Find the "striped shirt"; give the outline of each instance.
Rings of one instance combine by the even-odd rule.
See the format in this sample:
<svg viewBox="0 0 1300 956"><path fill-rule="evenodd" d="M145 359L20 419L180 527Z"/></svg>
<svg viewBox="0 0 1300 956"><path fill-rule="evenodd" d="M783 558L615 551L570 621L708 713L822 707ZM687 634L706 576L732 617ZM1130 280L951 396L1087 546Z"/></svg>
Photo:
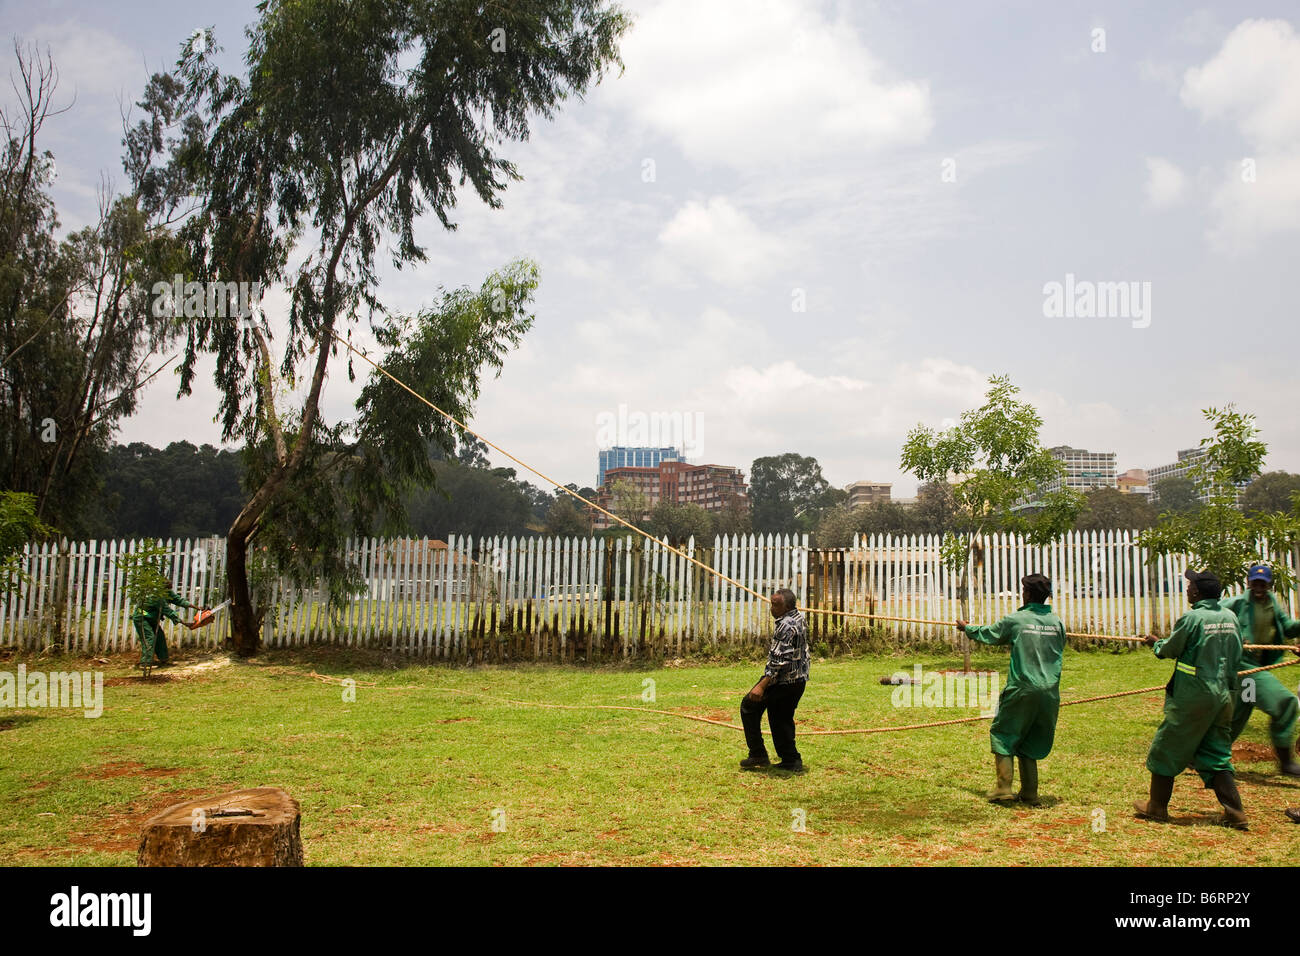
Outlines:
<svg viewBox="0 0 1300 956"><path fill-rule="evenodd" d="M788 612L776 621L775 629L764 674L774 685L795 683L808 680L810 669L810 653L808 644L806 622L803 614L796 609Z"/></svg>

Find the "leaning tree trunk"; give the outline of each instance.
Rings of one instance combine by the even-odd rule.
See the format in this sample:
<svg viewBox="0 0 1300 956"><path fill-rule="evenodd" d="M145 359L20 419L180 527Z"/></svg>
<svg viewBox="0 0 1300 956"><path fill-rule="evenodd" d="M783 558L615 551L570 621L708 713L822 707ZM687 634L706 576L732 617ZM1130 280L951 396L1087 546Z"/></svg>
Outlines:
<svg viewBox="0 0 1300 956"><path fill-rule="evenodd" d="M250 657L257 653L260 642L260 616L253 610L247 575L247 541L239 527L231 528L227 538L227 568L229 595L231 599L231 612L232 634L235 652L242 657Z"/></svg>

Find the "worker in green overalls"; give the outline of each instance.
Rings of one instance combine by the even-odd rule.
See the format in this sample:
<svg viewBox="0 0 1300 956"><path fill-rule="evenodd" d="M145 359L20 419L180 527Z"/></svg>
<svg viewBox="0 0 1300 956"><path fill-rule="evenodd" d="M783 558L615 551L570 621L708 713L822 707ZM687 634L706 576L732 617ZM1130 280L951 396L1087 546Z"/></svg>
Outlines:
<svg viewBox="0 0 1300 956"><path fill-rule="evenodd" d="M1063 624L1048 604L1051 593L1051 580L1037 572L1022 578L1022 607L992 626L972 626L961 620L956 622L957 629L973 640L990 645L1010 645L1009 678L1000 697L990 733L992 751L995 757L996 788L987 795L991 802L1004 803L1018 799L1031 805L1039 805L1037 763L1051 752L1060 705L1059 686L1066 636ZM1021 780L1021 792L1013 794L1014 758L1018 758Z"/></svg>
<svg viewBox="0 0 1300 956"><path fill-rule="evenodd" d="M1247 725L1253 709L1257 707L1270 716L1270 735L1281 774L1300 777L1300 765L1291 756L1292 739L1300 710L1300 701L1270 672L1261 672L1244 678L1240 696L1235 700L1230 739L1235 741ZM1285 643L1284 638L1300 637L1300 621L1292 619L1272 591L1272 571L1268 565L1256 564L1249 569L1247 577L1249 592L1223 601L1221 605L1236 615L1244 644L1272 645ZM1280 650L1260 651L1243 649L1242 670L1271 665L1281 660L1285 652Z"/></svg>
<svg viewBox="0 0 1300 956"><path fill-rule="evenodd" d="M154 596L133 611L132 622L140 642L141 652L140 664L147 676L152 666L166 666L169 662L169 655L164 632L161 624L162 618L166 617L179 624L183 624L193 630L197 624L182 621L172 606L194 609L195 607L169 588L165 595Z"/></svg>
<svg viewBox="0 0 1300 956"><path fill-rule="evenodd" d="M1140 818L1169 822L1168 806L1176 776L1190 765L1198 772L1207 788L1212 787L1224 810L1224 825L1246 830L1247 820L1235 782L1231 754L1231 728L1234 702L1240 686L1238 671L1242 653L1242 642L1236 615L1220 606L1221 584L1214 573L1187 571L1187 600L1193 607L1179 618L1170 636L1159 641L1151 634L1143 642L1153 647L1157 657L1176 660L1175 669L1165 690L1164 717L1153 739L1145 765L1151 773L1149 800L1133 804Z"/></svg>

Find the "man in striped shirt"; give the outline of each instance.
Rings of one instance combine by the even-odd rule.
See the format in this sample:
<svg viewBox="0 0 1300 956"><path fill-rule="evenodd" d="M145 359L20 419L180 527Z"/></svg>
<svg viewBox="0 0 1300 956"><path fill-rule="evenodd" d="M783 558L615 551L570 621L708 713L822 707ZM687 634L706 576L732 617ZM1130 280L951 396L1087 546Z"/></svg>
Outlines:
<svg viewBox="0 0 1300 956"><path fill-rule="evenodd" d="M776 591L770 598L771 613L776 622L764 675L743 699L740 711L750 755L739 763L742 769L761 769L770 765L761 730L762 715L766 709L774 746L781 760L776 768L801 773L803 769L801 757L796 747L794 714L809 676L810 658L805 617L796 609L796 597L789 588Z"/></svg>

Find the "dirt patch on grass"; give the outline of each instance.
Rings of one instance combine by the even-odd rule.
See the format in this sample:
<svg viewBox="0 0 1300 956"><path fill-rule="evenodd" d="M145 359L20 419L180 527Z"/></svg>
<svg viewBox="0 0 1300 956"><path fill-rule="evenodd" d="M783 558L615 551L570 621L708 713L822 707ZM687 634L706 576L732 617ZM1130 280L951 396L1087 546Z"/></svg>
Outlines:
<svg viewBox="0 0 1300 956"><path fill-rule="evenodd" d="M11 729L15 726L16 722L12 720L0 720L0 731L3 731Z"/></svg>
<svg viewBox="0 0 1300 956"><path fill-rule="evenodd" d="M437 723L442 724L446 724L460 722L477 722L480 718L472 717L458 717L454 718L450 718L438 720Z"/></svg>
<svg viewBox="0 0 1300 956"><path fill-rule="evenodd" d="M111 677L104 680L104 687L151 685L166 684L178 679L168 673L153 672L149 677L139 674L132 676Z"/></svg>
<svg viewBox="0 0 1300 956"><path fill-rule="evenodd" d="M146 800L130 804L122 812L105 814L102 818L92 818L88 829L69 835L69 843L74 848L95 850L100 852L113 853L135 850L139 844L144 822L173 805L207 795L219 793L236 788L224 785L200 788L181 790L151 796Z"/></svg>
<svg viewBox="0 0 1300 956"><path fill-rule="evenodd" d="M163 777L179 775L186 772L186 768L147 768L143 764L133 761L116 761L103 764L99 767L84 771L76 776L86 779L109 779L128 776L137 777Z"/></svg>
<svg viewBox="0 0 1300 956"><path fill-rule="evenodd" d="M1275 760L1276 756L1271 748L1257 743L1245 742L1240 742L1233 745L1232 750L1233 759L1250 762L1271 762Z"/></svg>
<svg viewBox="0 0 1300 956"><path fill-rule="evenodd" d="M704 717L708 719L731 723L735 716L729 712L716 709L706 710L702 711L697 709L685 708L675 708L673 712L688 716L697 716Z"/></svg>

